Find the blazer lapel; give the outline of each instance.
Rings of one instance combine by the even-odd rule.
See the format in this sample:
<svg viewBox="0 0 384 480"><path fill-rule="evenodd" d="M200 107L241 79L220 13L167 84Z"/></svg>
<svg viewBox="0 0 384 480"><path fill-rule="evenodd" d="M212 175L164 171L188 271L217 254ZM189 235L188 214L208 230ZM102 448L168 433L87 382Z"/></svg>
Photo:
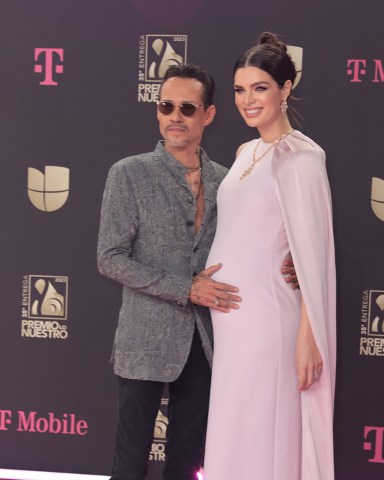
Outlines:
<svg viewBox="0 0 384 480"><path fill-rule="evenodd" d="M202 235L211 223L212 219L212 215L216 208L216 204L217 190L219 186L220 182L214 169L210 161L204 151L202 154L202 161L203 181L204 189L205 209L201 228L196 236L195 243L196 245L198 243Z"/></svg>

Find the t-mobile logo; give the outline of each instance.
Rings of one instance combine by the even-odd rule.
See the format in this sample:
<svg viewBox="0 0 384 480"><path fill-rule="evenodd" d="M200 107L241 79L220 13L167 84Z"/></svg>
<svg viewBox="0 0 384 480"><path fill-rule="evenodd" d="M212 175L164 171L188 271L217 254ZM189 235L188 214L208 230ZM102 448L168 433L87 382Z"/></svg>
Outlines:
<svg viewBox="0 0 384 480"><path fill-rule="evenodd" d="M383 63L381 59L375 59L371 60L363 59L347 59L347 74L351 77L349 82L356 83L360 83L365 81L369 81L373 83L384 83L384 67Z"/></svg>
<svg viewBox="0 0 384 480"><path fill-rule="evenodd" d="M44 73L44 79L40 82L40 85L58 85L58 82L54 81L53 74L62 74L64 69L63 64L57 62L64 62L64 49L58 48L35 48L35 54L34 59L36 63L34 69L35 73Z"/></svg>
<svg viewBox="0 0 384 480"><path fill-rule="evenodd" d="M364 440L366 440L363 445L363 450L370 451L373 456L367 461L377 463L384 463L383 453L383 441L384 427L368 426L364 426Z"/></svg>

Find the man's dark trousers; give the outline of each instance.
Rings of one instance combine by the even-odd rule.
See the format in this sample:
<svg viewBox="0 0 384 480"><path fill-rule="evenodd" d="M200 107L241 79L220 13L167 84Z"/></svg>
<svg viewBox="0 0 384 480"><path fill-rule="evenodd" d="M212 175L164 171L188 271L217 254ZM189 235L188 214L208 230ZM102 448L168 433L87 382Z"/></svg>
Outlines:
<svg viewBox="0 0 384 480"><path fill-rule="evenodd" d="M202 347L199 333L195 329L191 350L185 366L178 379L173 382L169 383L169 399L168 412L169 424L167 429L166 460L163 476L163 480L196 480L196 474L203 462L208 411L211 371ZM149 455L153 439L154 427L164 387L164 382L125 379L118 376L118 387L119 409L114 463L111 480L144 480L147 472Z"/></svg>

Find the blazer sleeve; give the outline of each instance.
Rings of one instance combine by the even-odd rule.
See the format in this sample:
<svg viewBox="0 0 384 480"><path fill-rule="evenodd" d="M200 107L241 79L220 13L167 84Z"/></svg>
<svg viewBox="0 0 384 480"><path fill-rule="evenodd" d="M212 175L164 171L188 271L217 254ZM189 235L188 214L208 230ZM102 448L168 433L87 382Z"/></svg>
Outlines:
<svg viewBox="0 0 384 480"><path fill-rule="evenodd" d="M99 233L98 240L97 257L99 271L104 275L121 283L125 286L138 292L171 302L180 307L187 306L192 279L171 271L135 260L132 255L134 240L139 231L137 202L135 196L133 185L133 180L126 172L120 161L110 169L107 179L102 202Z"/></svg>

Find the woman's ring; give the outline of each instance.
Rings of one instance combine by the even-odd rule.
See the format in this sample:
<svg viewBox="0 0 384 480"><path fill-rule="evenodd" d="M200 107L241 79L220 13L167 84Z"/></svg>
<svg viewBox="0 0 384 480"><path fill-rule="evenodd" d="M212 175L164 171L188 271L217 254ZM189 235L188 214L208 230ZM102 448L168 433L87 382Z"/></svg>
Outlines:
<svg viewBox="0 0 384 480"><path fill-rule="evenodd" d="M219 306L219 300L217 297L216 300L214 302L215 305L218 306Z"/></svg>

